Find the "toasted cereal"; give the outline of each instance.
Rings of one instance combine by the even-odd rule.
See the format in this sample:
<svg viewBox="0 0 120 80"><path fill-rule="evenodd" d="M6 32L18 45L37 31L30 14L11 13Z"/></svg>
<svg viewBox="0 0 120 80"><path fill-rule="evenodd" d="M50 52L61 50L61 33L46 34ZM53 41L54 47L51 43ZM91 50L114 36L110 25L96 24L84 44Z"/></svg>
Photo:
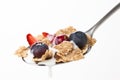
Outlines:
<svg viewBox="0 0 120 80"><path fill-rule="evenodd" d="M27 57L28 53L26 52L28 52L28 48L24 46L22 46L17 50L16 50L15 54L19 56L20 57Z"/></svg>
<svg viewBox="0 0 120 80"><path fill-rule="evenodd" d="M70 52L71 52L73 48L73 44L68 41L63 41L62 43L54 46L54 48L58 50L60 54L61 53L63 56L66 55Z"/></svg>
<svg viewBox="0 0 120 80"><path fill-rule="evenodd" d="M39 35L36 37L38 41L42 42L48 45L52 45L51 44L50 40L42 35Z"/></svg>
<svg viewBox="0 0 120 80"><path fill-rule="evenodd" d="M56 36L65 34L66 35L68 36L72 33L76 31L76 29L71 26L67 27L68 28L58 30L55 34Z"/></svg>
<svg viewBox="0 0 120 80"><path fill-rule="evenodd" d="M65 41L60 44L55 46L55 50L56 49L59 51L55 54L54 58L55 56L56 60L57 63L62 62L67 62L75 60L82 59L83 57L82 51L78 48L74 48L74 47L73 43L70 43L69 41Z"/></svg>
<svg viewBox="0 0 120 80"><path fill-rule="evenodd" d="M84 58L84 54L87 50L89 46L93 46L96 42L96 39L92 38L90 35L86 34L88 41L86 45L83 49L80 49L77 47L78 46L73 43L75 42L68 41L64 41L59 44L56 45L52 44L52 42L46 37L42 35L38 35L36 38L38 41L46 44L51 48L51 49L47 49L49 50L46 50L45 54L43 54L41 58L34 58L33 56L33 61L37 63L40 62L50 59L54 58L56 61L56 63L67 62L78 60ZM71 33L72 35L72 33L77 31L74 27L70 26L69 27L62 29L58 30L54 35L55 36L63 35L67 35L68 38ZM28 50L30 49L24 46L22 46L17 50L16 50L15 54L19 56L20 57L24 57L24 58L28 56ZM57 50L56 51L54 54L54 51L50 50L53 49ZM54 41L54 38L53 39Z"/></svg>
<svg viewBox="0 0 120 80"><path fill-rule="evenodd" d="M88 39L88 43L91 47L92 46L96 43L96 39L92 38L90 35L86 34Z"/></svg>

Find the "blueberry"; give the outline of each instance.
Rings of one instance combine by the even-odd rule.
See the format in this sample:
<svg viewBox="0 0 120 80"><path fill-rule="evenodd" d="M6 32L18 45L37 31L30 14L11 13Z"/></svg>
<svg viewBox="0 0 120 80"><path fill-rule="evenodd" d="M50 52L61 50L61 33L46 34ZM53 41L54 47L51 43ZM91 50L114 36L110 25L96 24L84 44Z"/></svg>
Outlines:
<svg viewBox="0 0 120 80"><path fill-rule="evenodd" d="M83 49L87 43L87 37L85 33L80 31L76 31L78 32L73 33L69 36L69 40L71 40L81 49Z"/></svg>
<svg viewBox="0 0 120 80"><path fill-rule="evenodd" d="M36 43L31 47L31 51L33 54L35 59L36 58L41 58L42 56L42 54L43 56L48 48L49 47L45 44L40 42Z"/></svg>

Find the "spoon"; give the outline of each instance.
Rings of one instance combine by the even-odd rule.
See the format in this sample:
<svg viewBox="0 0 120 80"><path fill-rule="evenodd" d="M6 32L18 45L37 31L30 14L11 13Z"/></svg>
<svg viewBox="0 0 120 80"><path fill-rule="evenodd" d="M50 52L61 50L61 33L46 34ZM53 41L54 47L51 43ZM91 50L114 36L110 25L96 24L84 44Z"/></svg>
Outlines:
<svg viewBox="0 0 120 80"><path fill-rule="evenodd" d="M114 13L120 8L120 3L119 3L114 7L104 16L95 24L89 29L85 32L87 34L91 36L92 38L94 33L97 29L98 29L103 22L104 22ZM92 47L90 46L88 46L88 48L86 52L85 51L84 55L90 51Z"/></svg>
<svg viewBox="0 0 120 80"><path fill-rule="evenodd" d="M104 22L114 13L120 8L120 3L119 3L114 7L104 16L94 25L89 29L85 32L87 34L91 36L92 38L94 33L97 29L98 29L103 22ZM56 65L56 63L52 63L50 62L55 59L52 58L51 60L48 60L43 62L37 63L39 64L29 62L28 60L27 62L27 58L26 60L23 56L22 59L25 63L39 66L51 66ZM93 47L89 46L88 47L88 48L84 54L84 55L88 53L91 49ZM61 64L63 63L58 63ZM29 48L29 47L28 46L28 48ZM68 62L67 61L67 63L68 63Z"/></svg>

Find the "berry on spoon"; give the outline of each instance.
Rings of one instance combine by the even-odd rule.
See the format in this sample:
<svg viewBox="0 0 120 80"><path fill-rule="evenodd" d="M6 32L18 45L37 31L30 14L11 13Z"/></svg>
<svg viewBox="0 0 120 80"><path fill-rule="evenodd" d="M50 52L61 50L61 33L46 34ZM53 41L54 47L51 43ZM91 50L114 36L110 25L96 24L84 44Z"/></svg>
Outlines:
<svg viewBox="0 0 120 80"><path fill-rule="evenodd" d="M43 56L48 48L49 47L45 44L41 42L38 42L34 44L31 48L31 53L33 53L35 59L36 58L41 58L42 56L42 54Z"/></svg>
<svg viewBox="0 0 120 80"><path fill-rule="evenodd" d="M71 40L81 49L83 49L87 43L87 37L85 33L80 31L76 31L78 32L73 33L69 36L69 40Z"/></svg>
<svg viewBox="0 0 120 80"><path fill-rule="evenodd" d="M32 35L29 33L29 35L28 33L26 37L29 44L31 47L34 43L38 42L36 38Z"/></svg>
<svg viewBox="0 0 120 80"><path fill-rule="evenodd" d="M45 44L41 42L37 42L39 41L33 36L29 33L30 34L27 34L26 38L27 36L27 40L30 46L30 50L31 52L34 56L34 58L41 58L42 56L42 54L43 56L48 48L49 47Z"/></svg>
<svg viewBox="0 0 120 80"><path fill-rule="evenodd" d="M55 37L55 35L50 34L46 32L42 32L42 34L43 36L48 38L50 41L52 43Z"/></svg>
<svg viewBox="0 0 120 80"><path fill-rule="evenodd" d="M64 41L67 41L68 39L67 35L59 35L61 36L56 36L53 42L55 45L59 44Z"/></svg>

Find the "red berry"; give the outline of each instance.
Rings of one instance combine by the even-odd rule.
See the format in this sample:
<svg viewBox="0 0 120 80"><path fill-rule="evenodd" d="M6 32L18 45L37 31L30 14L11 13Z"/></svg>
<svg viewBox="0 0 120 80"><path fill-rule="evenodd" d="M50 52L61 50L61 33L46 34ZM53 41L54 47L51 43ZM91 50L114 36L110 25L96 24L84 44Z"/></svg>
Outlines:
<svg viewBox="0 0 120 80"><path fill-rule="evenodd" d="M46 32L42 32L42 34L43 36L48 38L48 41L49 39L51 43L52 43L55 37L55 36Z"/></svg>
<svg viewBox="0 0 120 80"><path fill-rule="evenodd" d="M69 38L65 35L59 35L61 36L56 36L53 42L53 43L57 44L56 45L61 43L61 42L69 40L67 39Z"/></svg>
<svg viewBox="0 0 120 80"><path fill-rule="evenodd" d="M42 32L42 34L45 38L46 37L50 34L46 32Z"/></svg>
<svg viewBox="0 0 120 80"><path fill-rule="evenodd" d="M37 39L29 33L29 35L28 33L26 37L29 44L31 46L38 41L37 40Z"/></svg>

